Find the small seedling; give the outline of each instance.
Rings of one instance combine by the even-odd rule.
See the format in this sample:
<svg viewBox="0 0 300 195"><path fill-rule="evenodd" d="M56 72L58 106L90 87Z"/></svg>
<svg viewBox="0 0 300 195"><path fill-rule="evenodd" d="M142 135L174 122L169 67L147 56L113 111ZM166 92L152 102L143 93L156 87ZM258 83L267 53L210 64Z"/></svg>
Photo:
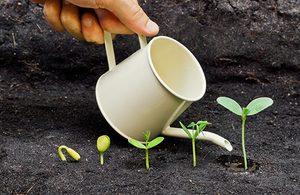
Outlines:
<svg viewBox="0 0 300 195"><path fill-rule="evenodd" d="M129 139L128 142L132 145L140 149L144 149L146 152L146 169L149 170L149 149L150 149L160 144L164 139L164 137L158 137L153 140L149 142L150 134L151 134L150 131L148 131L144 133L144 136L145 144L134 139Z"/></svg>
<svg viewBox="0 0 300 195"><path fill-rule="evenodd" d="M273 100L272 99L267 97L263 97L257 98L251 101L247 106L242 108L236 101L230 98L226 97L220 97L216 99L218 103L230 111L239 116L241 116L242 120L242 150L244 158L244 167L246 171L248 169L247 164L247 159L245 147L245 140L244 136L245 132L245 127L246 117L254 115L262 111L267 108L273 104Z"/></svg>
<svg viewBox="0 0 300 195"><path fill-rule="evenodd" d="M197 123L193 122L188 125L188 127L187 127L183 124L180 122L179 122L182 128L192 141L193 161L193 166L196 167L196 151L195 142L200 133L205 129L208 124L212 124L206 121L198 121ZM188 128L191 128L192 132L189 131Z"/></svg>
<svg viewBox="0 0 300 195"><path fill-rule="evenodd" d="M58 150L58 154L60 158L62 161L66 161L66 157L64 155L62 151L62 149L65 149L70 156L76 161L79 161L80 157L80 156L76 151L71 148L68 147L64 145L63 145L59 147Z"/></svg>
<svg viewBox="0 0 300 195"><path fill-rule="evenodd" d="M110 146L110 139L107 135L104 135L100 136L97 140L97 148L100 154L100 164L103 165L104 163L104 154Z"/></svg>

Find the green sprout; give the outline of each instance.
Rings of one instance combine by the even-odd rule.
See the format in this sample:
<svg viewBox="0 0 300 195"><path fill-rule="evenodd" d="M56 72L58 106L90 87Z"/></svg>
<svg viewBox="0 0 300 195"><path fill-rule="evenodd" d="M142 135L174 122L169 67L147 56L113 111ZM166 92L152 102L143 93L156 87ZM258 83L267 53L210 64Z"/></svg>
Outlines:
<svg viewBox="0 0 300 195"><path fill-rule="evenodd" d="M105 135L100 136L97 140L97 148L100 154L100 164L103 165L104 163L104 154L110 146L110 140L109 136Z"/></svg>
<svg viewBox="0 0 300 195"><path fill-rule="evenodd" d="M66 158L62 151L62 149L65 149L67 152L75 161L79 161L80 157L80 156L76 151L71 148L68 147L64 145L63 145L59 147L58 150L58 154L60 158L62 161L66 161Z"/></svg>
<svg viewBox="0 0 300 195"><path fill-rule="evenodd" d="M149 170L149 149L150 149L160 144L164 139L164 137L158 137L153 140L149 142L150 136L150 131L148 131L144 133L144 136L145 144L134 139L129 139L128 142L132 145L140 149L144 149L146 152L146 169Z"/></svg>
<svg viewBox="0 0 300 195"><path fill-rule="evenodd" d="M247 164L247 159L245 147L245 135L244 137L245 131L245 127L246 117L254 115L262 111L267 108L273 104L273 100L272 99L267 97L263 97L257 98L251 101L247 106L242 108L236 101L230 98L226 97L220 97L216 99L218 103L230 111L239 116L241 116L242 120L242 150L244 158L244 167L246 171L248 169Z"/></svg>
<svg viewBox="0 0 300 195"><path fill-rule="evenodd" d="M187 127L183 124L180 122L179 122L182 128L192 141L193 160L193 166L196 167L196 151L195 142L200 133L205 129L208 124L212 124L206 121L198 121L197 123L193 122L190 123ZM192 132L189 131L188 128L192 128Z"/></svg>

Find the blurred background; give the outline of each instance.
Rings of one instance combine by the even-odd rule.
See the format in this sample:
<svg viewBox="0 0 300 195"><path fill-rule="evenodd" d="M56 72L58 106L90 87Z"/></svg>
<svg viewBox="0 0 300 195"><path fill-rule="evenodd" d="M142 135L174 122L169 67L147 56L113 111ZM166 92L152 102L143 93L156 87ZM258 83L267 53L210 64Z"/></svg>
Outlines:
<svg viewBox="0 0 300 195"><path fill-rule="evenodd" d="M160 25L160 35L166 35L174 38L183 43L196 56L206 73L209 81L225 73L221 68L218 72L220 66L231 66L225 70L234 72L241 77L254 76L263 77L264 71L268 70L289 69L300 70L300 2L296 0L174 0L161 1L150 0L139 1L145 12ZM66 33L56 33L51 30L44 18L41 6L35 5L29 1L3 0L0 3L0 62L1 68L5 67L13 71L25 73L24 79L37 80L52 79L82 80L94 82L96 78L107 70L106 59L103 45L93 45L76 40ZM137 36L131 36L118 36L115 40L116 55L119 62L124 59L138 49Z"/></svg>

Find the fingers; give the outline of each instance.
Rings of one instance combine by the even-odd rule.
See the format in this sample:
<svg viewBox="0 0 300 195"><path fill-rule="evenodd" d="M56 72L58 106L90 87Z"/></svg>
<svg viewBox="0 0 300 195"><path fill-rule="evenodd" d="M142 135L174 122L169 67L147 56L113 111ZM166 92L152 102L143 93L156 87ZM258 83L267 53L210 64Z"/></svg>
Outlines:
<svg viewBox="0 0 300 195"><path fill-rule="evenodd" d="M102 28L105 30L115 34L133 34L133 32L124 25L115 15L108 11L104 9L96 9L95 11L98 17Z"/></svg>
<svg viewBox="0 0 300 195"><path fill-rule="evenodd" d="M109 10L118 17L120 21L124 24L130 29L136 33L148 36L152 36L157 34L159 30L159 29L158 25L151 20L149 18L138 4L133 0L104 0L107 1L111 1L113 2L107 4L105 8Z"/></svg>
<svg viewBox="0 0 300 195"><path fill-rule="evenodd" d="M65 29L73 36L78 39L84 39L90 42L94 42L99 44L103 44L103 29L107 30L114 34L132 34L133 32L144 35L149 36L157 34L159 30L159 28L156 23L152 22L139 5L138 6L137 0L66 0L61 3L60 0L31 0L34 2L45 2L44 12L48 22L55 31L62 31ZM83 9L76 6L97 8L96 11L97 16L93 13L84 11L81 17L80 16L79 9ZM100 8L106 8L104 9L98 9Z"/></svg>
<svg viewBox="0 0 300 195"><path fill-rule="evenodd" d="M43 11L46 18L46 19L51 27L56 31L60 32L64 31L64 28L61 22L60 17L61 8L61 4L60 0L46 0L45 2Z"/></svg>
<svg viewBox="0 0 300 195"><path fill-rule="evenodd" d="M138 4L136 0L66 0L69 2L64 1L63 5L61 5L59 0L31 0L34 2L45 2L45 7L44 12L47 19L52 28L57 31L63 31L63 27L72 35L76 38L81 39L84 37L82 32L83 24L81 24L79 10L78 6L82 7L97 8L96 12L102 28L116 34L132 34L133 32L148 36L152 36L157 34L159 30L158 25L149 19L149 18ZM93 23L91 27L85 28L85 36L92 40L96 41L98 44L101 40L95 37L91 38L92 29L98 32L100 28ZM89 14L84 17L90 21L94 21ZM60 9L62 13L59 13ZM98 9L103 8L105 9Z"/></svg>
<svg viewBox="0 0 300 195"><path fill-rule="evenodd" d="M99 44L103 44L104 42L104 38L103 31L99 24L98 20L95 14L88 12L87 12L83 14L81 18L82 30L83 35L84 39L88 42L93 42Z"/></svg>
<svg viewBox="0 0 300 195"><path fill-rule="evenodd" d="M83 38L83 36L81 30L80 16L79 9L78 7L74 5L64 1L62 6L62 10L60 16L61 21L65 29L73 36L78 39L82 40Z"/></svg>
<svg viewBox="0 0 300 195"><path fill-rule="evenodd" d="M136 2L136 0L67 0L70 2L81 7L100 8L104 8L108 10L114 14L120 21L122 23L128 28L134 32L140 34L148 36L152 36L157 34L159 30L159 29L158 25L151 20L149 18L142 9Z"/></svg>

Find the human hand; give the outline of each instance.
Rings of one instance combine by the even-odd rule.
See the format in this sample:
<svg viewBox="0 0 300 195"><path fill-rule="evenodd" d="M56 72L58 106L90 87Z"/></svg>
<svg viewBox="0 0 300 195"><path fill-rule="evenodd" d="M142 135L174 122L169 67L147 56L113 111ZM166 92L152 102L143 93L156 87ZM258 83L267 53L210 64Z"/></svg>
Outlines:
<svg viewBox="0 0 300 195"><path fill-rule="evenodd" d="M157 34L159 30L158 25L149 19L149 18L138 4L136 0L61 0L31 0L36 3L44 3L44 13L47 20L51 27L56 31L64 31L65 29L73 36L78 39L83 39L89 42L94 42L100 44L104 43L103 34L103 29L114 34L130 34L135 33L147 36L153 36Z"/></svg>

